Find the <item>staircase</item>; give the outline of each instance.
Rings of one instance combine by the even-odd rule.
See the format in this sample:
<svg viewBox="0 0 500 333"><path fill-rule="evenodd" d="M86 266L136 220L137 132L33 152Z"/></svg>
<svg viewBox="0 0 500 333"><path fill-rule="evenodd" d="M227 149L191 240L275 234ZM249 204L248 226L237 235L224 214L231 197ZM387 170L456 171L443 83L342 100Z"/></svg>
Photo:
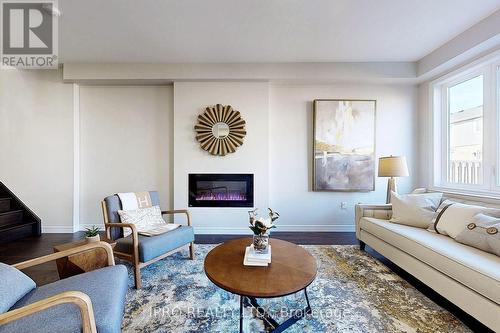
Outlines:
<svg viewBox="0 0 500 333"><path fill-rule="evenodd" d="M36 215L0 181L0 242L6 242L30 236L41 236L41 219Z"/></svg>

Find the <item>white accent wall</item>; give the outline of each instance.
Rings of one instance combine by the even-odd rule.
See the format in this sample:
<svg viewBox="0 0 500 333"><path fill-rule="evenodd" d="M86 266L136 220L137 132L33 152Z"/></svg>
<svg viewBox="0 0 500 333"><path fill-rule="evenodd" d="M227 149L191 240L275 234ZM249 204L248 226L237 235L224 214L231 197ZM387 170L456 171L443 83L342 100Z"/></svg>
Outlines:
<svg viewBox="0 0 500 333"><path fill-rule="evenodd" d="M417 134L417 119L416 114L417 88L412 85L340 84L327 85L271 85L270 93L270 205L281 214L280 221L280 230L295 231L353 231L354 207L355 203L385 203L387 178L376 178L375 191L371 192L312 192L312 101L319 98L344 99L377 99L376 126L376 156L406 155L411 177L398 179L400 193L410 192L416 182L417 144L415 139ZM341 203L345 203L345 208L341 208Z"/></svg>
<svg viewBox="0 0 500 333"><path fill-rule="evenodd" d="M417 134L417 121L416 112L417 88L411 85L343 84L319 85L270 85L266 83L222 82L182 82L174 84L174 180L174 207L179 208L188 206L188 173L255 173L255 205L263 214L268 206L280 212L279 231L354 231L354 205L359 202L372 203L383 203L385 199L387 178L376 178L375 192L311 192L312 123L312 99L322 98L377 99L376 138L376 156L406 155L412 177L399 179L400 192L410 192L416 182L417 143L414 139ZM247 123L247 134L244 145L235 152L224 157L213 156L201 149L194 137L193 127L197 116L208 106L216 103L230 104L241 112ZM198 233L247 233L248 208L190 208L193 218L193 222Z"/></svg>
<svg viewBox="0 0 500 333"><path fill-rule="evenodd" d="M177 82L174 85L174 122L173 126L174 140L174 154L173 163L174 167L173 190L175 208L183 208L188 207L188 173L254 173L255 206L265 211L269 205L269 83L251 82ZM205 107L213 105L218 103L225 105L229 104L241 113L246 122L247 135L244 140L244 144L234 153L223 156L213 156L201 148L195 137L194 127L198 115L204 111ZM190 209L196 232L203 233L248 233L248 208L202 208L194 207Z"/></svg>
<svg viewBox="0 0 500 333"><path fill-rule="evenodd" d="M73 85L62 83L62 70L0 70L0 180L42 219L42 232L73 232Z"/></svg>
<svg viewBox="0 0 500 333"><path fill-rule="evenodd" d="M170 206L171 169L170 164L172 153L171 144L173 100L173 90L171 86L80 86L80 125L79 129L80 145L80 189L79 193L80 211L79 218L80 228L91 224L102 225L102 216L100 201L106 196L121 192L158 190L160 198L161 206L166 209Z"/></svg>
<svg viewBox="0 0 500 333"><path fill-rule="evenodd" d="M106 195L121 191L159 190L163 209L187 207L187 176L190 172L231 173L255 173L255 204L262 212L269 206L280 212L280 231L353 231L354 204L358 202L381 202L385 200L386 179L377 179L375 191L366 193L311 192L312 100L316 98L377 99L377 130L376 155L403 154L407 156L411 177L400 180L400 192L409 192L415 183L417 157L416 86L408 84L389 84L335 83L322 85L314 84L271 84L267 82L210 82L200 81L151 86L74 85L61 83L61 71L1 71L0 76L1 153L0 178L41 217L43 232L71 232L91 224L100 224L102 220L99 202ZM241 112L247 123L247 136L244 144L236 153L223 157L215 157L202 150L195 139L194 126L197 116L205 107L216 103L230 104ZM192 208L193 222L198 233L247 233L247 208Z"/></svg>

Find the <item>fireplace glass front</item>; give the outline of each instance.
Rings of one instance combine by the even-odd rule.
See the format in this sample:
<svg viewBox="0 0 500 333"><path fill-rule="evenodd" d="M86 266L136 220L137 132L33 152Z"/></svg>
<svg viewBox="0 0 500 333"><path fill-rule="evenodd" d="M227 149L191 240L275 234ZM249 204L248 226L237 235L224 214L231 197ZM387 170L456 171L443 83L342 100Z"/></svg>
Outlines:
<svg viewBox="0 0 500 333"><path fill-rule="evenodd" d="M254 196L253 189L253 174L189 174L189 207L253 207Z"/></svg>

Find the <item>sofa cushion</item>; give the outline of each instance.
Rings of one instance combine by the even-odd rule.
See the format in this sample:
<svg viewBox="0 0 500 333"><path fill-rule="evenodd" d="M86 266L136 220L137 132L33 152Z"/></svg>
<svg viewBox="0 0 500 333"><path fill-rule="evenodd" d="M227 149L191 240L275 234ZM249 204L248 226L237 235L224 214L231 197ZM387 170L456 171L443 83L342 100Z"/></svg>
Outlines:
<svg viewBox="0 0 500 333"><path fill-rule="evenodd" d="M387 221L373 218L361 218L360 223L360 228L409 254L468 287L500 305L500 257L456 242L450 237L429 232L423 229L391 223Z"/></svg>
<svg viewBox="0 0 500 333"><path fill-rule="evenodd" d="M35 288L36 286L35 282L21 271L9 265L0 262L0 313L3 313L9 310L12 306L29 292Z"/></svg>
<svg viewBox="0 0 500 333"><path fill-rule="evenodd" d="M188 226L181 226L176 229L157 236L148 236L138 235L139 239L139 258L141 262L146 262L175 249L194 241L194 232L192 227ZM132 237L128 236L117 240L117 244L114 250L118 252L128 253L132 253L133 248L132 245Z"/></svg>
<svg viewBox="0 0 500 333"><path fill-rule="evenodd" d="M121 331L121 323L123 318L125 297L128 286L128 274L124 265L107 267L78 275L36 288L15 304L13 308L18 308L66 291L80 291L88 295L91 299L98 333L117 333ZM56 332L61 333L72 332L81 333L81 318L78 307L72 304L61 304L0 327L0 333L15 332Z"/></svg>

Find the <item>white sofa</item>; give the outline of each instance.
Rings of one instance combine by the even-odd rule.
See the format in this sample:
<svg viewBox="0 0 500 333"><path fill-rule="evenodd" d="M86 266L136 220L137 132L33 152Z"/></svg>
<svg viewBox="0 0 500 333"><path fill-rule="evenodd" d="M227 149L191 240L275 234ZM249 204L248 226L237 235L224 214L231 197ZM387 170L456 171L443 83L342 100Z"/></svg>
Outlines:
<svg viewBox="0 0 500 333"><path fill-rule="evenodd" d="M500 333L500 257L459 243L449 237L433 233L423 229L388 222L392 214L391 205L374 205L358 204L356 208L356 235L362 250L366 244L421 281L491 329Z"/></svg>

